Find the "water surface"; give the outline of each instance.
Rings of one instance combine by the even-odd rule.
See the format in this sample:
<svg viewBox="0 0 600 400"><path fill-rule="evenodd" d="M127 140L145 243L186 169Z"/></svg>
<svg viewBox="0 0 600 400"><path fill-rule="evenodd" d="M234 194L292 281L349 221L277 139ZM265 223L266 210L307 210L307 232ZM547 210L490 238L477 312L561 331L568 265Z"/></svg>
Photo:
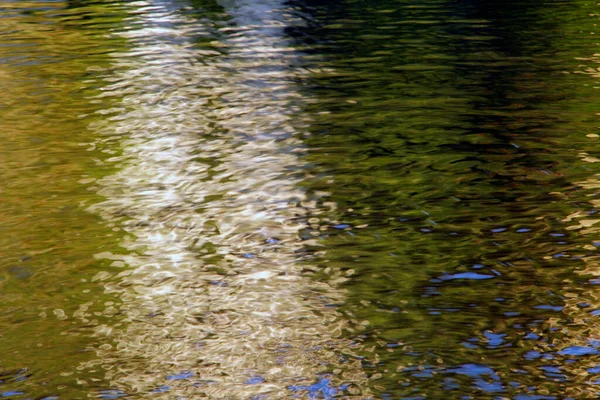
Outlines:
<svg viewBox="0 0 600 400"><path fill-rule="evenodd" d="M0 394L10 398L412 398L536 399L597 398L600 380L597 284L599 141L597 6L581 1L504 2L380 1L172 1L127 2L4 2L0 7L1 166L0 313Z"/></svg>

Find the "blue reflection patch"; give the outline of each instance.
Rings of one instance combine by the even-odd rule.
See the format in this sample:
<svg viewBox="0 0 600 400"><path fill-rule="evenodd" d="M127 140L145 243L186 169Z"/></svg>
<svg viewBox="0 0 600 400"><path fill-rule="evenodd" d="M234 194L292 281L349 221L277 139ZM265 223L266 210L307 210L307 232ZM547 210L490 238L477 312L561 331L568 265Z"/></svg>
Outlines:
<svg viewBox="0 0 600 400"><path fill-rule="evenodd" d="M532 332L531 332L524 336L524 339L531 340L537 340L541 337L540 336Z"/></svg>
<svg viewBox="0 0 600 400"><path fill-rule="evenodd" d="M561 306L543 305L539 305L534 307L536 309L546 310L550 310L558 312L563 310L563 307Z"/></svg>
<svg viewBox="0 0 600 400"><path fill-rule="evenodd" d="M190 371L186 371L181 373L167 376L166 380L184 380L192 378L194 375L194 373Z"/></svg>
<svg viewBox="0 0 600 400"><path fill-rule="evenodd" d="M565 355L575 356L579 356L597 354L599 353L598 350L592 347L582 346L572 346L564 349L558 352L558 354Z"/></svg>
<svg viewBox="0 0 600 400"><path fill-rule="evenodd" d="M330 386L330 380L327 378L321 378L317 383L308 386L296 385L289 386L288 389L294 391L308 391L308 399L317 399L321 396L325 399L332 399L340 390L343 391L347 389L347 385L343 385L339 387Z"/></svg>
<svg viewBox="0 0 600 400"><path fill-rule="evenodd" d="M479 378L475 381L475 385L480 389L487 392L497 392L504 391L504 387L503 386L500 382L496 381L492 382L488 382L480 378Z"/></svg>
<svg viewBox="0 0 600 400"><path fill-rule="evenodd" d="M588 339L587 342L590 345L594 347L600 347L600 340L596 339Z"/></svg>
<svg viewBox="0 0 600 400"><path fill-rule="evenodd" d="M484 365L474 364L465 364L454 368L448 369L448 372L457 374L470 376L473 377L477 377L481 375L489 375L495 377L497 377L496 373L489 367Z"/></svg>
<svg viewBox="0 0 600 400"><path fill-rule="evenodd" d="M536 359L541 357L541 353L537 351L533 350L532 350L528 352L524 355L525 359L530 360Z"/></svg>
<svg viewBox="0 0 600 400"><path fill-rule="evenodd" d="M2 393L2 397L10 397L14 396L23 395L24 393L25 392L15 391L7 391Z"/></svg>
<svg viewBox="0 0 600 400"><path fill-rule="evenodd" d="M332 228L339 229L345 229L350 227L350 225L348 224L340 224L336 225L333 225Z"/></svg>
<svg viewBox="0 0 600 400"><path fill-rule="evenodd" d="M440 276L438 279L443 280L470 279L471 280L482 280L494 278L494 275L475 273L477 272L461 272L463 273L448 274Z"/></svg>
<svg viewBox="0 0 600 400"><path fill-rule="evenodd" d="M126 393L122 391L118 390L103 390L99 392L98 398L105 399L118 399L126 396Z"/></svg>
<svg viewBox="0 0 600 400"><path fill-rule="evenodd" d="M249 385L258 384L265 382L264 378L263 378L259 376L255 376L248 379L248 380L244 383Z"/></svg>
<svg viewBox="0 0 600 400"><path fill-rule="evenodd" d="M500 346L503 342L503 338L507 335L505 334L496 334L492 332L488 331L484 331L484 335L488 340L488 344L493 347Z"/></svg>
<svg viewBox="0 0 600 400"><path fill-rule="evenodd" d="M505 391L505 389L501 382L499 377L492 368L484 365L476 364L465 364L458 367L448 369L447 372L461 375L465 375L476 379L474 381L474 385L479 389L488 393ZM483 379L483 375L489 377L488 379Z"/></svg>
<svg viewBox="0 0 600 400"><path fill-rule="evenodd" d="M596 366L596 367L589 368L587 371L590 373L591 373L595 374L600 373L600 366Z"/></svg>

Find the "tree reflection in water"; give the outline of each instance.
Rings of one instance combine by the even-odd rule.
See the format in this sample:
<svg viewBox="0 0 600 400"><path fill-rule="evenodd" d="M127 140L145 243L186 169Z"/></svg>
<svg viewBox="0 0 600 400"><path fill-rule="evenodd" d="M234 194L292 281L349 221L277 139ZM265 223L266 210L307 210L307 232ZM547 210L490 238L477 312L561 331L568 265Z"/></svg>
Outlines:
<svg viewBox="0 0 600 400"><path fill-rule="evenodd" d="M300 240L299 231L306 226L305 215L318 215L317 197L308 197L298 186L305 169L297 154L304 152L301 137L310 121L301 111L307 100L296 90L294 82L301 74L297 54L283 35L283 25L302 21L280 2L222 1L223 10L202 22L180 10L171 10L159 2L132 2L131 18L125 30L114 33L129 39L130 50L114 55L114 65L106 75L104 93L91 101L113 98L122 99L119 106L101 111L105 118L89 127L99 139L93 145L115 154L111 161L120 167L119 172L96 182L94 187L106 200L89 208L104 217L109 226L127 233L126 254L100 253L96 257L111 260L121 272L102 272L94 278L104 283L107 293L118 294L122 304L108 304L106 313L114 315L115 324L100 325L95 332L108 340L96 350L100 359L81 366L82 370L100 365L114 386L116 397L126 393L205 396L217 398L247 398L261 394L280 396L289 391L310 392L316 381L323 396L343 389L357 395L366 393L359 358L353 355L353 344L340 336L347 323L332 305L343 301L344 293L335 286L346 279L339 271L330 271L329 281L311 279L311 268L296 262L306 257L303 247L315 239ZM83 304L78 314L84 321L92 318ZM219 43L208 41L212 34L223 37Z"/></svg>

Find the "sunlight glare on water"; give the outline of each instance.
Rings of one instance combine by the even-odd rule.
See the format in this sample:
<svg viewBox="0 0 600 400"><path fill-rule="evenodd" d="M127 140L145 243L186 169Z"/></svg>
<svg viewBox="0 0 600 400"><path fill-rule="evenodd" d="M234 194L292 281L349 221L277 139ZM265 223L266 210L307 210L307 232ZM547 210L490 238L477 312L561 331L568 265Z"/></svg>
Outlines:
<svg viewBox="0 0 600 400"><path fill-rule="evenodd" d="M113 387L126 393L148 393L163 387L167 397L182 395L238 398L261 394L285 397L289 386L310 386L320 374L340 369L331 384L339 386L348 379L360 393L364 377L351 354L341 365L339 348L352 348L350 342L340 337L346 321L326 304L343 302L344 292L331 283L313 281L296 262L303 257L303 245L298 232L305 226L307 213L318 214L313 199L297 187L304 174L302 138L310 121L302 111L305 100L294 87L296 55L282 34L285 5L275 2L222 2L231 20L198 24L168 10L167 4L135 2L129 29L114 34L126 37L131 47L127 52L113 54L115 73L104 77L109 83L96 98L114 97L121 100L118 107L99 111L108 118L89 128L101 139L89 145L115 150L116 154L107 161L119 165L118 172L93 183L105 200L89 208L125 234L126 255L100 253L95 256L120 262L124 271L104 276L106 292L120 296L120 326L99 325L97 334L115 342L96 349ZM216 47L198 52L195 39L218 27L224 36ZM179 380L167 378L188 371L189 377ZM341 283L343 276L331 276Z"/></svg>

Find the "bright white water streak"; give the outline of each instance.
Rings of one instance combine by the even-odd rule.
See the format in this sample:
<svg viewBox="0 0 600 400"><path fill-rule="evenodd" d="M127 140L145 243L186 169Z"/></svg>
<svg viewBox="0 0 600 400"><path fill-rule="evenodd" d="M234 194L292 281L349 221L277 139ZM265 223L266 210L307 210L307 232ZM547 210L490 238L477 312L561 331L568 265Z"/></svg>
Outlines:
<svg viewBox="0 0 600 400"><path fill-rule="evenodd" d="M367 396L359 361L350 342L340 337L348 322L329 304L343 301L343 291L334 287L346 278L333 271L328 282L311 280L298 264L305 243L298 234L306 225L306 214L319 215L315 198L308 198L299 187L303 172L301 138L311 120L302 111L306 102L293 82L298 73L299 54L293 50L282 34L286 13L281 2L226 1L219 2L231 19L227 25L194 20L157 3L131 2L132 16L128 29L114 33L126 38L131 49L114 55L114 66L104 79L109 82L94 102L115 99L117 106L102 111L103 118L89 127L98 139L94 145L113 152L118 172L95 182L96 191L107 200L90 207L116 229L125 231L127 256L103 252L96 257L110 259L123 271L113 277L108 271L94 278L105 285L107 293L120 296L121 305L108 304L105 315L119 314L119 323L98 326L96 333L107 341L96 350L100 360L81 365L81 369L103 367L113 389L144 397L154 390L153 398L216 398L247 399L262 393L271 398L291 398L290 386L305 387L320 381L322 371L332 371L330 388L347 383L355 396ZM203 50L195 41L206 40L208 28L220 39L213 49ZM76 314L85 321L91 318L85 303Z"/></svg>

